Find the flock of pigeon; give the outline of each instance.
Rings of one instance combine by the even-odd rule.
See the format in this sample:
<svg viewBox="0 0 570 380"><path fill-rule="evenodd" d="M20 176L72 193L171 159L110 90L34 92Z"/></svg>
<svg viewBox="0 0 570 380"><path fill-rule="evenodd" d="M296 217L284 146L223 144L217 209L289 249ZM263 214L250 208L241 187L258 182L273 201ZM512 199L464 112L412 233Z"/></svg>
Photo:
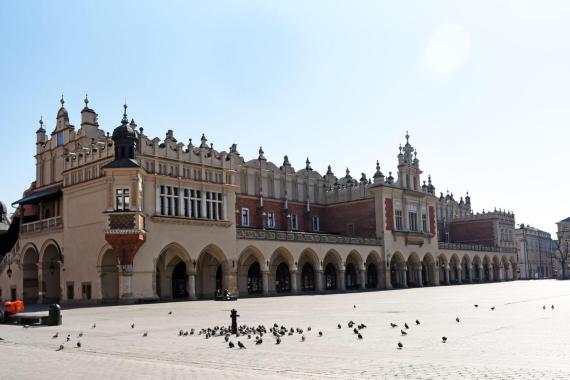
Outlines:
<svg viewBox="0 0 570 380"><path fill-rule="evenodd" d="M184 330L179 330L178 336L182 337L191 336L202 336L206 339L218 337L222 337L228 348L232 349L236 347L236 343L231 340L232 335L235 335L238 349L247 349L246 345L236 338L242 337L242 341L252 341L257 345L261 345L268 336L273 340L275 345L281 344L282 340L295 335L300 336L300 342L305 342L308 334L313 330L310 326L306 328L306 334L304 329L289 327L275 323L268 328L263 325L252 326L242 325L238 326L236 334L232 334L231 327L218 326L203 328L196 333L196 329ZM347 324L348 330L352 329L352 333L361 341L364 337L361 331L368 327L363 323L358 324L351 320ZM400 331L402 337L406 337L411 327L405 321ZM64 344L71 341L71 335L68 334L65 341L55 350L60 351L65 348ZM82 346L80 339L84 336L82 331L77 335L76 348L81 348ZM400 340L397 344L397 349L402 350L405 346ZM400 326L391 321L389 326L394 329ZM446 336L442 336L441 343L447 343L448 339ZM316 335L319 338L323 337L323 331L318 331ZM52 337L54 340L60 336L57 331ZM421 325L420 320L416 319L415 323L416 327ZM460 323L461 319L458 315L455 319L456 323ZM142 337L148 337L148 331L144 331ZM97 328L95 322L91 327L91 330ZM336 329L341 329L344 327L339 323ZM133 323L129 326L134 330L135 324ZM494 311L496 306L492 306L489 310ZM546 310L546 305L542 305L543 310ZM473 306L478 309L478 303ZM554 310L554 305L551 305L551 310ZM172 315L172 310L167 314ZM352 307L356 308L356 304Z"/></svg>

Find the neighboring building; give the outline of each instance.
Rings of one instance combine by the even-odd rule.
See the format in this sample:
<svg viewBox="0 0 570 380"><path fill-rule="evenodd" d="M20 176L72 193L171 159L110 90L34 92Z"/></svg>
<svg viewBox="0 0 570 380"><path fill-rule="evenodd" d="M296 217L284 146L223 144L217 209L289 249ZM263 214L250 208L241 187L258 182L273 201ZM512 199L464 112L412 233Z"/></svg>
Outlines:
<svg viewBox="0 0 570 380"><path fill-rule="evenodd" d="M1 236L7 233L10 225L10 220L8 217L8 210L6 206L3 202L0 201L0 236Z"/></svg>
<svg viewBox="0 0 570 380"><path fill-rule="evenodd" d="M531 227L527 225L521 224L519 228L515 230L515 239L518 257L518 262L519 278L524 279L536 279L551 278L555 276L559 265L556 264L556 260L554 256L553 244L550 233Z"/></svg>
<svg viewBox="0 0 570 380"><path fill-rule="evenodd" d="M441 191L438 203L437 213L438 217L438 240L444 242L449 242L449 223L457 218L462 218L472 214L471 205L471 199L468 193L466 195L465 200L461 196L459 202L455 200L453 194L448 191L445 197Z"/></svg>
<svg viewBox="0 0 570 380"><path fill-rule="evenodd" d="M555 251L555 256L558 258L557 263L559 271L558 278L559 278L563 275L561 266L563 261L559 259L564 257L568 258L570 250L570 217L567 218L557 223L557 234L558 240ZM565 272L566 278L570 278L570 260L566 260L566 270Z"/></svg>
<svg viewBox="0 0 570 380"><path fill-rule="evenodd" d="M100 129L96 112L89 108L86 98L79 130L72 126L62 98L54 130L48 137L41 121L36 136L36 180L17 203L21 222L15 243L0 264L0 292L3 299L22 298L28 302L133 302L142 300L212 298L217 291L225 289L242 296L326 292L508 280L515 278L516 254L508 246L438 243L437 218L438 199L430 176L422 186L420 162L407 134L405 146L400 148L396 178L382 173L378 162L371 179L364 172L358 179L352 177L349 170L341 177L335 176L330 166L324 176L313 170L308 159L304 169L294 170L286 155L280 167L267 160L261 147L257 159L244 160L234 143L227 151L216 151L203 134L198 146L180 143L169 129L164 140L148 138L126 114L111 136Z"/></svg>

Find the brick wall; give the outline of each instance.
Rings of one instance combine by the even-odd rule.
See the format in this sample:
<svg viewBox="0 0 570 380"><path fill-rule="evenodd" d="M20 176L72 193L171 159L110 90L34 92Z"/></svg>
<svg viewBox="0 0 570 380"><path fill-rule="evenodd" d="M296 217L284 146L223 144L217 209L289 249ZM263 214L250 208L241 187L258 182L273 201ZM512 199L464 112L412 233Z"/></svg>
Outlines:
<svg viewBox="0 0 570 380"><path fill-rule="evenodd" d="M386 226L386 230L391 231L389 230L394 230L394 219L393 206L393 202L391 198L387 198L385 201L385 210Z"/></svg>
<svg viewBox="0 0 570 380"><path fill-rule="evenodd" d="M321 220L321 224L327 231L344 235L349 236L365 237L372 238L376 237L376 225L374 203L374 199L367 199L367 200L336 205L328 206L324 209L324 216Z"/></svg>
<svg viewBox="0 0 570 380"><path fill-rule="evenodd" d="M453 221L448 223L449 239L450 242L460 243L479 244L489 246L496 246L495 226L496 220L490 220L455 221Z"/></svg>

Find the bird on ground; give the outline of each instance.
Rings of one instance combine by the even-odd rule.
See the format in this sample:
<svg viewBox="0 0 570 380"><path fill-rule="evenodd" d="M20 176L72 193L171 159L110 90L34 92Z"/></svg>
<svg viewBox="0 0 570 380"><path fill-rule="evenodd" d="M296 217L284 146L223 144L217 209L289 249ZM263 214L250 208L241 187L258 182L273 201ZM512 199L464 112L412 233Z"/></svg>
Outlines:
<svg viewBox="0 0 570 380"><path fill-rule="evenodd" d="M78 337L82 337L83 335L83 334L81 331L78 335Z"/></svg>
<svg viewBox="0 0 570 380"><path fill-rule="evenodd" d="M399 341L397 345L399 350L403 348L404 347L402 343L400 342Z"/></svg>
<svg viewBox="0 0 570 380"><path fill-rule="evenodd" d="M456 322L459 323L460 322L460 318L458 317L456 317Z"/></svg>
<svg viewBox="0 0 570 380"><path fill-rule="evenodd" d="M397 324L391 322L390 325L393 329L394 328L398 326Z"/></svg>
<svg viewBox="0 0 570 380"><path fill-rule="evenodd" d="M78 348L81 348L81 343L79 340L76 344L77 349Z"/></svg>
<svg viewBox="0 0 570 380"><path fill-rule="evenodd" d="M230 348L234 348L235 346L233 342L231 340L228 344L229 349Z"/></svg>
<svg viewBox="0 0 570 380"><path fill-rule="evenodd" d="M228 342L229 341L229 337L227 334L224 338L225 342Z"/></svg>
<svg viewBox="0 0 570 380"><path fill-rule="evenodd" d="M92 323L94 324L90 327L93 329L96 328L96 323Z"/></svg>
<svg viewBox="0 0 570 380"><path fill-rule="evenodd" d="M338 329L341 329L341 324L339 324L337 325Z"/></svg>
<svg viewBox="0 0 570 380"><path fill-rule="evenodd" d="M304 342L306 340L305 335L302 335L301 340L301 342Z"/></svg>
<svg viewBox="0 0 570 380"><path fill-rule="evenodd" d="M355 323L353 321L349 321L348 326L350 328L352 328L353 327Z"/></svg>
<svg viewBox="0 0 570 380"><path fill-rule="evenodd" d="M190 335L194 335L195 330L193 327L190 331Z"/></svg>
<svg viewBox="0 0 570 380"><path fill-rule="evenodd" d="M58 332L57 332L51 337L54 338L58 338Z"/></svg>
<svg viewBox="0 0 570 380"><path fill-rule="evenodd" d="M311 326L307 327L307 331L311 331L311 327L309 327Z"/></svg>
<svg viewBox="0 0 570 380"><path fill-rule="evenodd" d="M147 337L148 336L148 332L144 332L142 336L145 337Z"/></svg>
<svg viewBox="0 0 570 380"><path fill-rule="evenodd" d="M184 335L184 331L183 330L179 330L179 332L178 336L183 336Z"/></svg>
<svg viewBox="0 0 570 380"><path fill-rule="evenodd" d="M183 336L188 336L189 335L188 331L185 331L183 334Z"/></svg>
<svg viewBox="0 0 570 380"><path fill-rule="evenodd" d="M69 342L70 340L70 336L69 334L66 338L66 341Z"/></svg>
<svg viewBox="0 0 570 380"><path fill-rule="evenodd" d="M320 331L318 332L319 336L320 337L324 336L323 335L322 331Z"/></svg>
<svg viewBox="0 0 570 380"><path fill-rule="evenodd" d="M418 320L415 321L416 325L420 325L420 321Z"/></svg>
<svg viewBox="0 0 570 380"><path fill-rule="evenodd" d="M554 309L554 305L552 303L551 308L553 311Z"/></svg>
<svg viewBox="0 0 570 380"><path fill-rule="evenodd" d="M406 322L404 325L405 329L409 329L409 326Z"/></svg>
<svg viewBox="0 0 570 380"><path fill-rule="evenodd" d="M24 327L22 328L29 328L30 326L26 324L22 326Z"/></svg>
<svg viewBox="0 0 570 380"><path fill-rule="evenodd" d="M401 335L403 336L407 335L407 332L403 330L401 330Z"/></svg>
<svg viewBox="0 0 570 380"><path fill-rule="evenodd" d="M353 308L356 308L356 305L353 305Z"/></svg>
<svg viewBox="0 0 570 380"><path fill-rule="evenodd" d="M542 308L543 308L544 311L546 308L546 306L544 304Z"/></svg>
<svg viewBox="0 0 570 380"><path fill-rule="evenodd" d="M358 336L358 339L363 339L363 337L359 332L357 336Z"/></svg>
<svg viewBox="0 0 570 380"><path fill-rule="evenodd" d="M258 341L257 339L255 344L258 345L262 344L262 342L263 342L261 338L258 339Z"/></svg>
<svg viewBox="0 0 570 380"><path fill-rule="evenodd" d="M135 325L133 322L131 325L132 330L133 328L134 330Z"/></svg>
<svg viewBox="0 0 570 380"><path fill-rule="evenodd" d="M357 328L354 328L353 330L354 334L358 334L359 332Z"/></svg>
<svg viewBox="0 0 570 380"><path fill-rule="evenodd" d="M249 333L247 337L249 339L251 339L251 335Z"/></svg>
<svg viewBox="0 0 570 380"><path fill-rule="evenodd" d="M474 307L477 308L478 308L479 305L478 304L474 304Z"/></svg>
<svg viewBox="0 0 570 380"><path fill-rule="evenodd" d="M64 348L63 344L59 344L61 345L56 349L56 351L60 351L64 349Z"/></svg>
<svg viewBox="0 0 570 380"><path fill-rule="evenodd" d="M281 343L281 339L278 337L277 337L275 345L276 344L280 344Z"/></svg>
<svg viewBox="0 0 570 380"><path fill-rule="evenodd" d="M240 342L242 341L238 341L238 347L241 349L246 349L245 345L242 343Z"/></svg>
<svg viewBox="0 0 570 380"><path fill-rule="evenodd" d="M446 343L447 342L447 338L448 337L444 336L442 338L442 343Z"/></svg>
<svg viewBox="0 0 570 380"><path fill-rule="evenodd" d="M167 314L172 315L172 311L168 311L170 312Z"/></svg>
<svg viewBox="0 0 570 380"><path fill-rule="evenodd" d="M493 312L495 310L495 306L493 306L490 308Z"/></svg>

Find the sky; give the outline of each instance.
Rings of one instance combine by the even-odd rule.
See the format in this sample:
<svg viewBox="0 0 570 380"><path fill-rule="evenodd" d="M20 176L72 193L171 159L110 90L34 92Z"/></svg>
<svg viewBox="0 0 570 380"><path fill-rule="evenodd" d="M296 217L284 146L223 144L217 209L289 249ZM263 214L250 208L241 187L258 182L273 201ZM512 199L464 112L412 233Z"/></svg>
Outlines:
<svg viewBox="0 0 570 380"><path fill-rule="evenodd" d="M84 94L89 93L90 107L98 111L101 128L111 132L120 122L125 98L129 114L149 137L164 137L169 128L180 142L198 141L203 132L216 150L226 150L234 142L245 159L255 158L261 145L268 159L280 165L286 153L295 169L302 169L308 156L314 169L324 174L329 163L337 176L343 176L348 166L353 177L372 176L378 159L384 173L396 172L398 148L408 130L411 144L416 148L425 180L430 173L437 192L450 190L457 199L469 191L474 212L499 208L514 211L517 221L555 233L556 222L569 216L564 190L570 187L567 152L570 141L570 1L497 0L493 1L202 1L37 1L2 1L0 13L0 201L14 203L35 178L35 134L41 114L48 132L52 132L62 93L73 124L79 127Z"/></svg>

